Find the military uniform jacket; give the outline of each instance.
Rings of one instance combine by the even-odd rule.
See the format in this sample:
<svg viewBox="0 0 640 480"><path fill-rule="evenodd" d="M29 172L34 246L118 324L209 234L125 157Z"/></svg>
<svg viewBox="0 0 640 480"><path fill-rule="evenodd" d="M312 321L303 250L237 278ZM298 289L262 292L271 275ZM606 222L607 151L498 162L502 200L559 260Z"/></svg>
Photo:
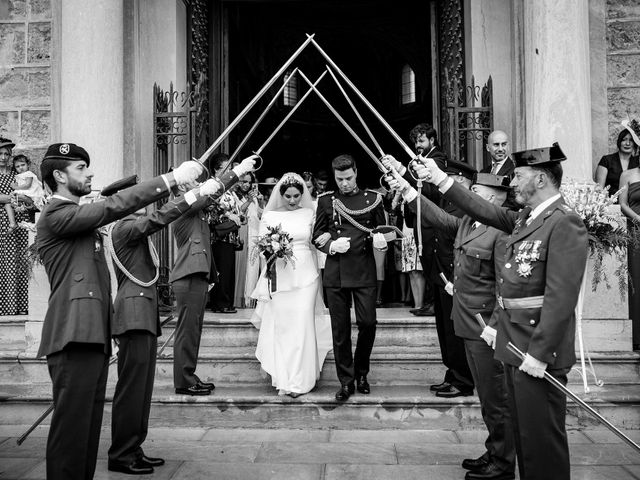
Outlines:
<svg viewBox="0 0 640 480"><path fill-rule="evenodd" d="M432 257L425 272L427 280L435 285L443 286L445 285L439 273L444 274L448 281L453 282L454 256L454 245L456 232L443 229L434 229L433 241L429 246L430 250L423 253ZM452 203L442 198L440 201L440 207L446 214L460 218L465 214Z"/></svg>
<svg viewBox="0 0 640 480"><path fill-rule="evenodd" d="M498 241L496 247L496 273L498 294L509 299L537 296L544 296L542 308L529 308L499 309L495 358L511 365L519 366L521 361L507 350L507 342L511 342L524 352L549 365L548 369L568 369L575 363L575 321L574 312L586 263L588 248L587 232L582 219L566 205L562 197L552 204L526 226L526 221L532 209L526 208L517 212L493 205L454 183L444 196L457 204L476 220L500 229L509 234Z"/></svg>
<svg viewBox="0 0 640 480"><path fill-rule="evenodd" d="M149 249L148 237L166 226L178 218L190 208L183 196L166 203L163 207L148 215L141 216L131 215L117 222L114 226L112 232L112 242L115 255L122 264L134 277L142 282L150 282L154 277L156 272ZM144 330L156 335L160 335L157 292L156 283L147 287L136 284L128 277L114 264L118 285L118 290L114 303L114 315L112 319L111 332L113 336L122 334L130 330Z"/></svg>
<svg viewBox="0 0 640 480"><path fill-rule="evenodd" d="M101 202L79 205L72 201L54 197L44 209L38 222L36 246L45 268L51 288L48 310L45 317L38 357L60 352L69 342L103 344L105 353L110 354L110 325L112 314L110 279L101 237L98 228L123 217L152 202L167 196L169 191L163 179L156 178L115 194Z"/></svg>
<svg viewBox="0 0 640 480"><path fill-rule="evenodd" d="M376 286L376 273L371 234L358 229L334 211L334 200L340 200L349 210L361 210L371 206L374 202L378 201L378 205L372 210L367 213L359 215L352 215L354 219L364 227L370 229L386 224L383 206L379 193L373 190L360 190L352 195L345 195L339 192L330 191L318 196L318 203L316 213L316 220L313 233L314 239L326 232L330 233L331 239L320 250L327 254L323 278L324 287L343 288L355 288ZM350 237L350 249L344 253L329 254L329 247L332 241L341 237Z"/></svg>
<svg viewBox="0 0 640 480"><path fill-rule="evenodd" d="M454 268L452 282L454 286L452 317L456 335L463 338L478 340L482 330L474 315L480 313L489 326L494 326L498 317L492 316L496 303L494 253L494 247L498 238L505 234L494 228L481 224L474 228L475 221L467 215L461 218L448 214L424 197L418 197L421 202L422 219L448 235L455 235L454 250ZM416 208L417 199L409 203L411 210Z"/></svg>
<svg viewBox="0 0 640 480"><path fill-rule="evenodd" d="M215 200L209 197L203 197L194 203L189 211L174 222L173 231L178 250L175 262L169 278L170 283L188 276L200 273L205 275L208 280L211 266L211 259L210 230L203 209L212 204ZM237 182L238 177L230 170L218 179L223 183L225 190Z"/></svg>

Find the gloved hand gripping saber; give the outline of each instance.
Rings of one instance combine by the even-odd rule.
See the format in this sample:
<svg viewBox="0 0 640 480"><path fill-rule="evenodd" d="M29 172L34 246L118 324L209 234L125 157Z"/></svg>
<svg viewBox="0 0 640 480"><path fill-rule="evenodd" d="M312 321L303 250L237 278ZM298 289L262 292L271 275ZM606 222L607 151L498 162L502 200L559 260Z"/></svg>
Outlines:
<svg viewBox="0 0 640 480"><path fill-rule="evenodd" d="M35 429L52 413L55 407L52 402L49 406L38 418L16 441L17 445L20 446ZM157 356L161 354L174 336L176 330L174 329L158 351ZM174 315L171 315L161 322L161 328L174 319ZM113 364L117 361L118 357L117 353L110 358L109 365Z"/></svg>
<svg viewBox="0 0 640 480"><path fill-rule="evenodd" d="M546 380L581 407L588 412L626 443L633 448L636 452L640 453L640 446L636 443L589 405L575 394L549 373L545 371L544 374L544 379ZM525 354L512 343L508 342L507 349L515 355L521 360L524 360Z"/></svg>

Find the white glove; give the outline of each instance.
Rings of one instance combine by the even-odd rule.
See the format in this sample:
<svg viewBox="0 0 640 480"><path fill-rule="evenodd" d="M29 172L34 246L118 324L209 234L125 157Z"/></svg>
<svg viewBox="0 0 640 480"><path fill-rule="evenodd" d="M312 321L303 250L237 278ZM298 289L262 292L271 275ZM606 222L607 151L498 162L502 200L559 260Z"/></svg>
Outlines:
<svg viewBox="0 0 640 480"><path fill-rule="evenodd" d="M374 233L373 236L373 247L379 250L386 250L387 248L387 243L383 234L381 233Z"/></svg>
<svg viewBox="0 0 640 480"><path fill-rule="evenodd" d="M480 336L487 344L495 350L496 344L496 335L497 333L495 329L489 326L486 326L483 330Z"/></svg>
<svg viewBox="0 0 640 480"><path fill-rule="evenodd" d="M336 240L331 242L330 247L330 253L344 253L348 251L350 247L350 238L346 237L341 237Z"/></svg>
<svg viewBox="0 0 640 480"><path fill-rule="evenodd" d="M329 241L331 237L329 233L325 232L314 240L314 242L318 247L322 248Z"/></svg>
<svg viewBox="0 0 640 480"><path fill-rule="evenodd" d="M451 296L453 296L454 291L453 290L453 283L449 282L448 281L444 287L445 291Z"/></svg>
<svg viewBox="0 0 640 480"><path fill-rule="evenodd" d="M385 178L387 181L391 189L399 192L404 194L404 192L412 188L408 181L401 177L394 177L388 174Z"/></svg>
<svg viewBox="0 0 640 480"><path fill-rule="evenodd" d="M256 161L259 155L252 155L241 161L239 165L235 166L232 170L234 174L238 177L242 176L254 170Z"/></svg>
<svg viewBox="0 0 640 480"><path fill-rule="evenodd" d="M433 159L420 157L420 161L414 161L412 165L417 176L421 179L438 186L448 178L447 174L441 170Z"/></svg>
<svg viewBox="0 0 640 480"><path fill-rule="evenodd" d="M524 372L534 377L539 378L544 378L544 374L547 367L547 363L542 362L536 359L527 353L522 364L520 365L519 370Z"/></svg>
<svg viewBox="0 0 640 480"><path fill-rule="evenodd" d="M381 163L389 170L394 170L400 174L400 175L404 174L405 167L391 155L385 155L380 158Z"/></svg>
<svg viewBox="0 0 640 480"><path fill-rule="evenodd" d="M215 178L211 178L205 182L200 185L200 195L203 196L215 195L218 192L223 190L223 185L219 180Z"/></svg>
<svg viewBox="0 0 640 480"><path fill-rule="evenodd" d="M182 186L192 184L196 181L199 176L203 173L204 169L203 165L198 162L193 160L189 160L184 162L173 170L173 175L177 185Z"/></svg>

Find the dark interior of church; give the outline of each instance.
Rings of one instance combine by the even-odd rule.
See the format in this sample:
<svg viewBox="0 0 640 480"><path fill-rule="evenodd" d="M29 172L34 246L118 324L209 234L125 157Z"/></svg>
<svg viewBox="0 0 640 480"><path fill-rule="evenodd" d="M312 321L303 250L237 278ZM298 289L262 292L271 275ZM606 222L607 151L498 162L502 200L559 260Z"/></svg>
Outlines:
<svg viewBox="0 0 640 480"><path fill-rule="evenodd" d="M410 147L408 132L416 123L432 121L431 61L429 3L364 1L345 2L313 1L270 2L225 2L228 16L229 60L229 118L233 119L303 42L308 34L314 34L317 42ZM330 170L330 160L341 153L351 153L357 159L361 187L377 187L379 173L370 157L313 92L261 153L265 161L260 177L278 176L287 171L307 171ZM328 73L316 87L336 109L376 155L380 154L332 78ZM384 152L405 160L408 156L348 85L337 76ZM282 95L250 138L240 154L241 159L261 146L293 106L286 106ZM234 131L230 138L230 151L234 150L277 92L283 81L278 80ZM291 65L291 69L298 67L314 82L328 63L310 43ZM412 87L415 101L402 101L403 70L408 67L413 71L415 82ZM298 76L296 98L300 99L309 88Z"/></svg>

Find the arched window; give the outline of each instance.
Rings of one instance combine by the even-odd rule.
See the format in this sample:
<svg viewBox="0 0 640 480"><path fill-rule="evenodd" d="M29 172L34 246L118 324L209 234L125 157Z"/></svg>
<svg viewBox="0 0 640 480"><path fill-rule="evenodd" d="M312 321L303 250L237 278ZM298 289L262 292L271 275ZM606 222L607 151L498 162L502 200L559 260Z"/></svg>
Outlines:
<svg viewBox="0 0 640 480"><path fill-rule="evenodd" d="M405 105L413 103L416 101L416 95L415 74L412 68L407 64L402 67L401 78L401 104Z"/></svg>
<svg viewBox="0 0 640 480"><path fill-rule="evenodd" d="M283 93L283 101L285 106L293 107L297 104L298 100L298 81L297 76L295 76L289 80L292 71L288 71L285 75L284 81L288 82L285 87Z"/></svg>

